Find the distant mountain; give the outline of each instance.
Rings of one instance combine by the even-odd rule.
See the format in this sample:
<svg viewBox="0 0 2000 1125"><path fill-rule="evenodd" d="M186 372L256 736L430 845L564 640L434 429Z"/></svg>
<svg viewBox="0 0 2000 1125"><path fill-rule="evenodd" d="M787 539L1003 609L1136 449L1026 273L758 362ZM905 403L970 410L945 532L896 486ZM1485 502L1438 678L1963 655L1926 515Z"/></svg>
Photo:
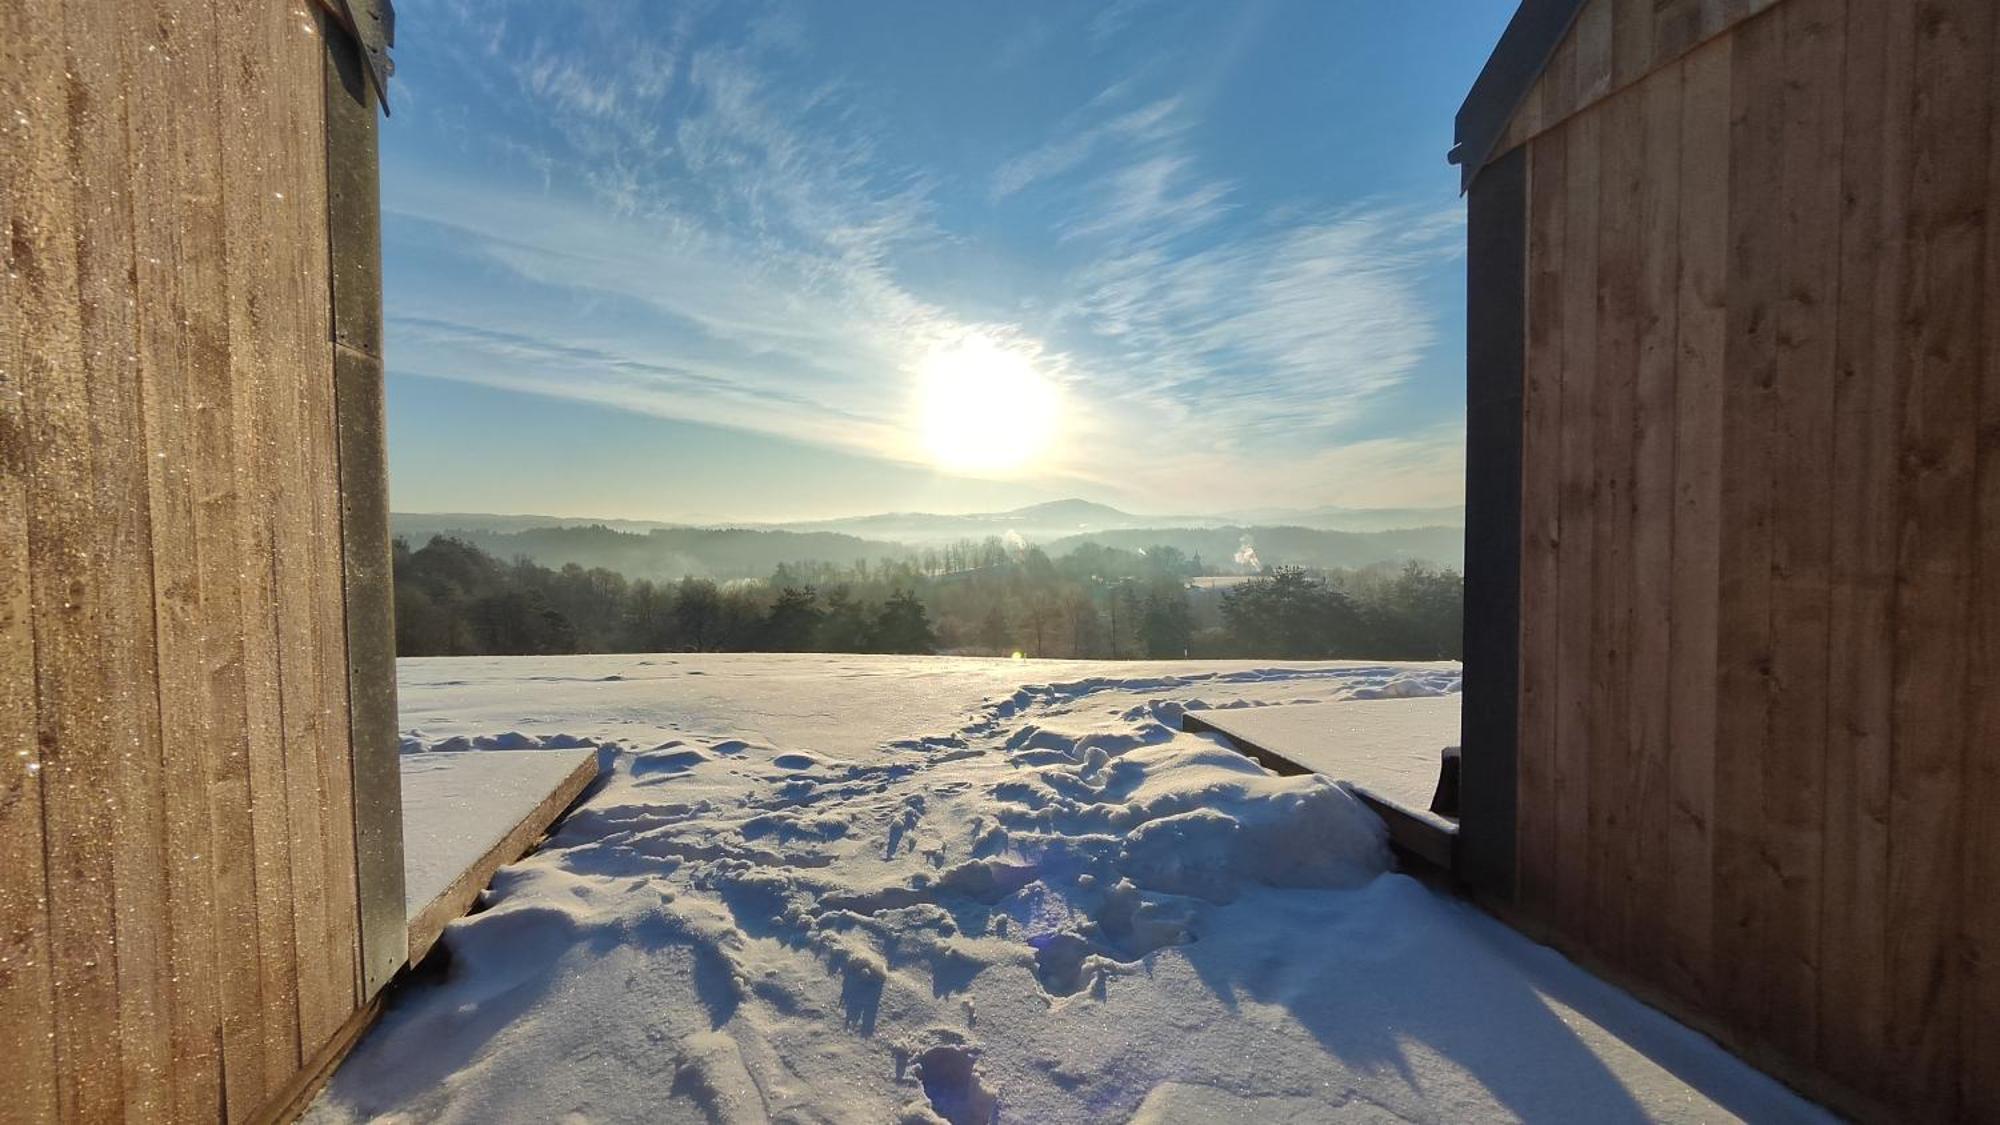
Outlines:
<svg viewBox="0 0 2000 1125"><path fill-rule="evenodd" d="M666 522L519 514L464 513L392 513L390 518L392 535L415 540L425 540L434 535L473 532L494 532L507 533L548 528L575 527L603 527L618 531L639 532L689 526Z"/></svg>
<svg viewBox="0 0 2000 1125"><path fill-rule="evenodd" d="M688 574L725 578L767 576L778 564L814 560L846 565L858 560L903 557L929 546L994 537L1041 546L1058 556L1085 542L1132 548L1169 544L1225 569L1248 536L1264 564L1349 567L1414 558L1456 567L1462 560L1463 507L1384 509L1270 509L1224 517L1140 515L1074 497L990 514L892 513L814 521L698 527L651 521L466 513L397 513L391 516L392 532L418 546L436 534L453 535L505 559L523 555L554 568L570 563L610 568L633 578L676 579Z"/></svg>
<svg viewBox="0 0 2000 1125"><path fill-rule="evenodd" d="M727 579L768 577L779 564L815 560L847 567L857 561L904 557L912 553L906 545L832 533L806 533L766 529L664 527L641 531L621 531L601 524L503 531L475 528L441 528L420 536L403 535L414 549L438 534L459 538L503 560L526 557L546 567L559 568L570 564L612 570L629 578L671 582L690 576Z"/></svg>
<svg viewBox="0 0 2000 1125"><path fill-rule="evenodd" d="M1328 506L1306 509L1265 508L1228 513L1229 522L1247 525L1281 526L1286 525L1328 530L1373 531L1439 526L1462 527L1465 521L1464 505L1399 508L1355 508Z"/></svg>
<svg viewBox="0 0 2000 1125"><path fill-rule="evenodd" d="M1040 542L1090 531L1165 525L1196 526L1220 521L1204 521L1189 517L1138 516L1103 504L1077 499L1064 499L1001 512L960 514L894 513L767 525L794 531L831 531L925 545L1014 534L1027 542Z"/></svg>

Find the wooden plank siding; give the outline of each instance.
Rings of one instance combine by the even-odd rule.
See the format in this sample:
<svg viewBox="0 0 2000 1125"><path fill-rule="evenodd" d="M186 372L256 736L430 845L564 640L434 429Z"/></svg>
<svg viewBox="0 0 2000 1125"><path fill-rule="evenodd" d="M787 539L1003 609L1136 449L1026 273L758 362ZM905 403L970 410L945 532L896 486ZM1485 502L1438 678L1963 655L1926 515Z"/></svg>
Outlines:
<svg viewBox="0 0 2000 1125"><path fill-rule="evenodd" d="M9 1076L0 1121L246 1121L277 1110L368 1008L361 971L340 428L336 419L327 146L328 26L311 0L140 0L119 4L0 1L0 379L0 1053Z"/></svg>
<svg viewBox="0 0 2000 1125"><path fill-rule="evenodd" d="M1577 10L1574 24L1535 83L1529 87L1494 148L1493 156L1512 150L1678 60L1685 54L1728 31L1737 24L1773 6L1779 0L1589 0Z"/></svg>
<svg viewBox="0 0 2000 1125"><path fill-rule="evenodd" d="M1987 0L1795 0L1722 6L1592 0L1530 93L1509 135L1527 138L1526 279L1515 908L1559 944L1647 990L1757 1061L1860 1115L1989 1121L2000 1115L2000 836L1991 814L2000 793L2000 437L2000 10Z"/></svg>

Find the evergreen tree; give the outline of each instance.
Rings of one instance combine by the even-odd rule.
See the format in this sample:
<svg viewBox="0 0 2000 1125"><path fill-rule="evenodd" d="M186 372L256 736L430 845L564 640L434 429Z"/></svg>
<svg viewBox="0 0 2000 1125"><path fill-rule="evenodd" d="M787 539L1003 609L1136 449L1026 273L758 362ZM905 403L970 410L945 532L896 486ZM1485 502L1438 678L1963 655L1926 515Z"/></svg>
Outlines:
<svg viewBox="0 0 2000 1125"><path fill-rule="evenodd" d="M811 651L817 642L826 613L818 604L817 592L811 585L800 587L787 586L781 590L763 622L761 651L798 652Z"/></svg>
<svg viewBox="0 0 2000 1125"><path fill-rule="evenodd" d="M678 631L684 643L696 652L711 651L718 647L722 607L719 593L714 583L705 579L689 577L679 582L674 605L674 617Z"/></svg>
<svg viewBox="0 0 2000 1125"><path fill-rule="evenodd" d="M841 652L870 652L874 613L871 606L855 599L849 587L844 585L833 588L827 595L825 612L820 631L820 648L826 651Z"/></svg>
<svg viewBox="0 0 2000 1125"><path fill-rule="evenodd" d="M915 654L927 654L936 651L937 639L923 603L909 589L899 589L885 602L876 618L872 639L874 650L883 652Z"/></svg>

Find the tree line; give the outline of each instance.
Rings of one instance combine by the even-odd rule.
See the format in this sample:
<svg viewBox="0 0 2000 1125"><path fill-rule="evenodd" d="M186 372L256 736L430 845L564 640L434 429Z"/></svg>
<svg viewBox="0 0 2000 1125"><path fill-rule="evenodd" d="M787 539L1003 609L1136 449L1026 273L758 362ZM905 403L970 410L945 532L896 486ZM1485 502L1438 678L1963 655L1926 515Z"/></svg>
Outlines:
<svg viewBox="0 0 2000 1125"><path fill-rule="evenodd" d="M1206 568L1201 559L1162 544L1139 550L1085 543L1060 556L995 540L960 543L927 557L782 564L765 579L660 581L572 563L555 569L522 557L507 562L454 536L436 536L417 549L398 538L394 558L397 650L407 656L692 651L952 653L1098 659L1281 658L1455 659L1459 657L1463 582L1457 572L1420 563L1323 571L1284 566L1215 589L1189 586Z"/></svg>

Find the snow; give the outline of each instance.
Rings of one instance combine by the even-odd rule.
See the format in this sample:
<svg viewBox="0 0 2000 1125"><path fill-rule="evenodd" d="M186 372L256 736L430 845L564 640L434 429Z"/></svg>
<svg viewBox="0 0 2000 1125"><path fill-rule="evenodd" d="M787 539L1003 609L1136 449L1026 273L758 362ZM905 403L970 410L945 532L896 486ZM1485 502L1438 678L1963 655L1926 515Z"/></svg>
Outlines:
<svg viewBox="0 0 2000 1125"><path fill-rule="evenodd" d="M412 919L526 818L581 764L591 751L552 752L517 748L537 743L525 736L495 742L507 748L485 753L405 753L401 760L401 800L404 816L405 884L406 915Z"/></svg>
<svg viewBox="0 0 2000 1125"><path fill-rule="evenodd" d="M1318 777L1274 778L1211 737L1178 731L1182 710L1455 692L1456 665L1074 664L896 657L681 656L420 660L401 665L406 748L421 755L443 746L597 743L610 770L540 852L498 873L485 910L448 927L449 966L403 988L312 1109L309 1121L849 1121L1578 1120L1822 1120L1822 1113L1713 1045L1462 903L1392 870L1380 823L1342 789Z"/></svg>
<svg viewBox="0 0 2000 1125"><path fill-rule="evenodd" d="M1374 794L1419 814L1429 808L1437 787L1443 748L1460 743L1460 699L1454 694L1430 698L1345 699L1337 702L1246 708L1202 716L1220 730L1336 779L1361 784Z"/></svg>

